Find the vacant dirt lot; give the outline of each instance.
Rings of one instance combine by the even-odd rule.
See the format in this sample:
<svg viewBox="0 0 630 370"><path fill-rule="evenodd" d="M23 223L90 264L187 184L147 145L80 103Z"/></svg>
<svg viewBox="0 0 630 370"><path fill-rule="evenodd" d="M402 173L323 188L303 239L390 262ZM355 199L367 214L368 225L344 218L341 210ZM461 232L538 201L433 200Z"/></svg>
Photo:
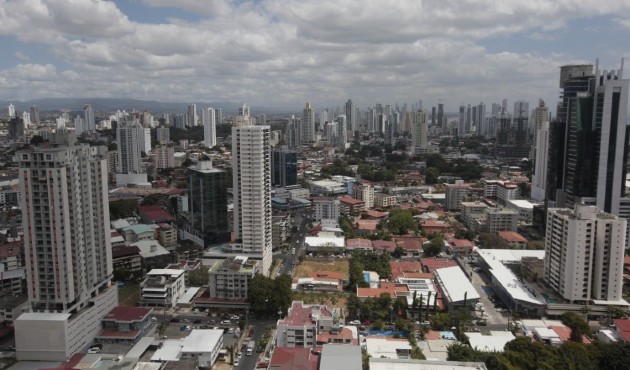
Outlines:
<svg viewBox="0 0 630 370"><path fill-rule="evenodd" d="M311 273L317 271L328 271L341 272L347 275L349 272L349 267L348 260L344 259L331 259L330 261L322 259L307 260L306 259L296 267L295 277L307 277Z"/></svg>

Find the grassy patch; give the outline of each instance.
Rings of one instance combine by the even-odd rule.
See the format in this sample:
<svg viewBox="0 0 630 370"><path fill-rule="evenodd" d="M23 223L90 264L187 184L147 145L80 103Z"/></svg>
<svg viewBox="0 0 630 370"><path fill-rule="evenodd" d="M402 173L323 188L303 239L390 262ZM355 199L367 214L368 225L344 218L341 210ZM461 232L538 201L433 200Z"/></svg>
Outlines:
<svg viewBox="0 0 630 370"><path fill-rule="evenodd" d="M295 277L307 277L311 273L318 271L328 271L341 272L348 275L349 271L349 265L348 260L344 259L343 260L321 261L309 260L305 260L297 266Z"/></svg>
<svg viewBox="0 0 630 370"><path fill-rule="evenodd" d="M127 285L121 288L118 288L118 298L120 306L125 306L129 307L134 306L136 302L139 302L140 298L140 285Z"/></svg>

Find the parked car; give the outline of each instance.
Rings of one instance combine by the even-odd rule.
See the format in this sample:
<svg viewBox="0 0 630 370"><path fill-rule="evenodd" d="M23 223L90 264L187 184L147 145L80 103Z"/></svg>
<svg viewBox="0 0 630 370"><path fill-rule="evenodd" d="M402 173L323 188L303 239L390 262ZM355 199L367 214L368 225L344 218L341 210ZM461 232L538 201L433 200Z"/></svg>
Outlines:
<svg viewBox="0 0 630 370"><path fill-rule="evenodd" d="M348 323L351 325L359 325L362 323L358 320L353 320Z"/></svg>
<svg viewBox="0 0 630 370"><path fill-rule="evenodd" d="M229 320L224 320L220 322L222 323L220 324L225 325L229 325L233 323Z"/></svg>
<svg viewBox="0 0 630 370"><path fill-rule="evenodd" d="M87 353L90 354L98 354L101 350L101 348L96 347L92 347L88 349Z"/></svg>

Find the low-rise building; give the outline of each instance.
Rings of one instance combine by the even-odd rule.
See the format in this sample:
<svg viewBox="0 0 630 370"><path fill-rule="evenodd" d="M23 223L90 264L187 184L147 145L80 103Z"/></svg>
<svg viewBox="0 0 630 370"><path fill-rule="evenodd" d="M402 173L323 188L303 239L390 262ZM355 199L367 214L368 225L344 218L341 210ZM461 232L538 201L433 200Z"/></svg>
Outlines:
<svg viewBox="0 0 630 370"><path fill-rule="evenodd" d="M289 309L285 318L278 320L276 338L278 347L300 347L311 348L316 346L317 335L322 332L329 332L333 326L339 326L338 322L339 318L337 313L330 310L324 305L307 305L300 301L294 301Z"/></svg>
<svg viewBox="0 0 630 370"><path fill-rule="evenodd" d="M276 347L272 354L271 358L269 362L268 370L292 370L296 369L305 370L318 370L318 365L320 357L318 353L309 348L283 347Z"/></svg>
<svg viewBox="0 0 630 370"><path fill-rule="evenodd" d="M113 269L120 271L128 271L130 275L133 274L138 274L142 272L143 267L142 262L142 258L139 253L139 248L136 246L123 246L112 247L112 255Z"/></svg>
<svg viewBox="0 0 630 370"><path fill-rule="evenodd" d="M519 214L515 211L511 209L505 208L489 208L486 213L486 224L485 231L491 233L508 230L511 231L516 231L518 226L518 222Z"/></svg>
<svg viewBox="0 0 630 370"><path fill-rule="evenodd" d="M179 299L185 292L185 271L177 269L153 269L147 273L145 280L140 284L141 292L141 303L147 306L174 307Z"/></svg>
<svg viewBox="0 0 630 370"><path fill-rule="evenodd" d="M454 266L445 268L437 269L434 273L445 304L449 311L459 308L474 308L476 303L479 302L480 296L477 292L472 284L468 279L468 277L459 266Z"/></svg>
<svg viewBox="0 0 630 370"><path fill-rule="evenodd" d="M212 368L216 362L220 352L223 347L223 330L210 329L206 330L194 329L185 338L179 339L170 339L162 341L162 345L151 358L151 362L159 362L163 363L172 362L176 362L186 359L197 359L197 368Z"/></svg>
<svg viewBox="0 0 630 370"><path fill-rule="evenodd" d="M338 219L340 215L340 204L339 200L323 197L320 197L312 199L312 204L314 208L315 213L314 214L316 222L324 219Z"/></svg>
<svg viewBox="0 0 630 370"><path fill-rule="evenodd" d="M353 198L361 200L365 203L365 209L370 209L374 207L374 187L368 184L356 184L353 187Z"/></svg>
<svg viewBox="0 0 630 370"><path fill-rule="evenodd" d="M365 202L351 197L346 197L339 198L340 206L340 213L347 215L354 214L358 214L365 211Z"/></svg>
<svg viewBox="0 0 630 370"><path fill-rule="evenodd" d="M329 180L320 180L318 181L312 181L310 184L310 190L311 194L328 195L336 195L343 194L347 193L347 188L346 184L337 181Z"/></svg>
<svg viewBox="0 0 630 370"><path fill-rule="evenodd" d="M533 211L535 204L527 200L511 199L507 201L506 206L514 211L518 212L519 216L519 221L523 223L527 223L529 224L533 223Z"/></svg>
<svg viewBox="0 0 630 370"><path fill-rule="evenodd" d="M249 285L255 274L260 272L260 261L243 256L237 256L235 257L230 257L224 260L215 261L211 266L208 272L209 276L209 299L236 300L246 300L248 296L248 291Z"/></svg>
<svg viewBox="0 0 630 370"><path fill-rule="evenodd" d="M139 254L143 261L143 265L146 270L149 270L155 268L162 268L172 262L172 260L170 252L154 239L146 239L130 244L130 246L136 246L139 250Z"/></svg>
<svg viewBox="0 0 630 370"><path fill-rule="evenodd" d="M344 237L338 237L334 236L334 233L326 233L320 232L317 237L308 236L305 238L304 243L307 252L314 253L323 253L321 254L338 253L343 252L345 248L345 241Z"/></svg>
<svg viewBox="0 0 630 370"><path fill-rule="evenodd" d="M152 323L150 319L153 309L142 307L131 307L117 306L102 319L102 330L95 338L97 342L105 343L118 342L129 342L134 343L147 334L150 329Z"/></svg>
<svg viewBox="0 0 630 370"><path fill-rule="evenodd" d="M395 196L383 193L374 193L374 206L378 208L385 208L394 206L397 204L397 200Z"/></svg>
<svg viewBox="0 0 630 370"><path fill-rule="evenodd" d="M393 338L385 338L374 336L368 336L365 341L367 353L371 358L396 359L410 359L412 348L409 342L406 338L399 339Z"/></svg>
<svg viewBox="0 0 630 370"><path fill-rule="evenodd" d="M156 233L158 242L167 249L177 247L177 229L170 224L166 223L161 223L157 225Z"/></svg>
<svg viewBox="0 0 630 370"><path fill-rule="evenodd" d="M151 240L155 239L155 225L143 224L138 224L134 225L131 225L122 229L121 232L126 241L129 243L137 242L143 240Z"/></svg>
<svg viewBox="0 0 630 370"><path fill-rule="evenodd" d="M510 248L520 249L524 249L527 245L528 240L516 231L498 231L498 235L501 239L505 241Z"/></svg>

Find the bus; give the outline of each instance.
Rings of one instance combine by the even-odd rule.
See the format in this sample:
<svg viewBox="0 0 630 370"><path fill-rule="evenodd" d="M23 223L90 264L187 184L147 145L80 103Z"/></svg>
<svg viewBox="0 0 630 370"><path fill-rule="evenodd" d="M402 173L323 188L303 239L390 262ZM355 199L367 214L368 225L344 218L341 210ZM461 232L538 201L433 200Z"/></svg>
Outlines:
<svg viewBox="0 0 630 370"><path fill-rule="evenodd" d="M252 355L254 347L255 347L255 341L250 341L247 346L246 353L248 356Z"/></svg>

